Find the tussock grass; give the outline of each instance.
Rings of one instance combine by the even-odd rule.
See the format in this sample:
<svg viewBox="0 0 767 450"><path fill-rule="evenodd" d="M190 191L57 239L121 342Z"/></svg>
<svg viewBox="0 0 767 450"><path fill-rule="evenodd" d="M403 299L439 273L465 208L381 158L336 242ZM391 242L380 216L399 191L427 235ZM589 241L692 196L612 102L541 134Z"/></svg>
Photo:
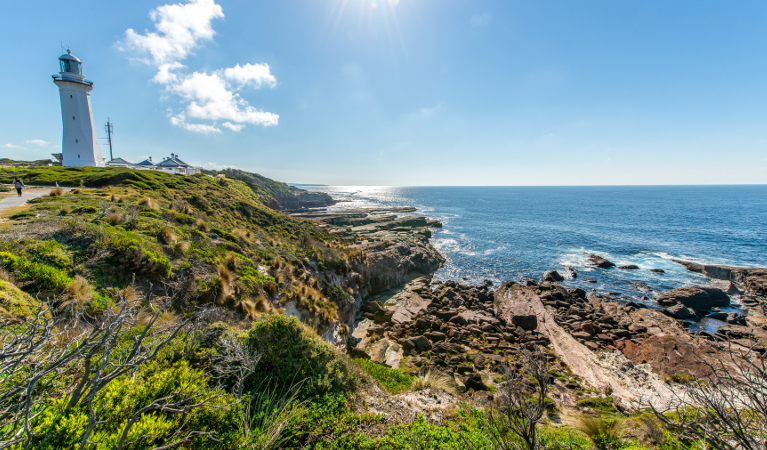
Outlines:
<svg viewBox="0 0 767 450"><path fill-rule="evenodd" d="M201 219L198 219L195 225L198 230L202 232L207 232L208 230L208 226L206 222Z"/></svg>
<svg viewBox="0 0 767 450"><path fill-rule="evenodd" d="M59 187L58 187L54 189L48 194L51 197L57 197L63 195L63 189L62 189Z"/></svg>
<svg viewBox="0 0 767 450"><path fill-rule="evenodd" d="M72 194L79 194L81 193L81 189L80 188L76 188L71 191Z"/></svg>
<svg viewBox="0 0 767 450"><path fill-rule="evenodd" d="M67 205L65 205L60 208L59 213L61 215L67 215L71 213L71 208Z"/></svg>
<svg viewBox="0 0 767 450"><path fill-rule="evenodd" d="M575 420L574 428L586 435L591 442L599 449L606 448L611 448L614 443L619 440L622 433L622 423L614 419L607 419L603 417L593 417L585 415L581 415Z"/></svg>
<svg viewBox="0 0 767 450"><path fill-rule="evenodd" d="M229 252L225 258L224 261L224 265L229 269L234 271L237 269L238 265L238 261L237 254L233 252Z"/></svg>
<svg viewBox="0 0 767 450"><path fill-rule="evenodd" d="M250 232L240 229L234 229L231 233L241 241L247 241L249 237L250 233Z"/></svg>
<svg viewBox="0 0 767 450"><path fill-rule="evenodd" d="M116 212L107 215L104 219L106 222L113 226L116 226L121 224L125 222L125 216Z"/></svg>
<svg viewBox="0 0 767 450"><path fill-rule="evenodd" d="M147 207L153 209L157 206L155 202L152 198L147 196L142 198L138 201L138 205Z"/></svg>
<svg viewBox="0 0 767 450"><path fill-rule="evenodd" d="M444 372L434 369L430 369L416 376L411 387L415 390L430 388L438 390L442 390L451 394L457 395L456 384L452 376Z"/></svg>
<svg viewBox="0 0 767 450"><path fill-rule="evenodd" d="M64 296L66 298L62 304L62 308L73 304L80 307L90 302L93 298L93 289L87 280L81 276L77 276L66 288Z"/></svg>
<svg viewBox="0 0 767 450"><path fill-rule="evenodd" d="M166 226L160 232L160 240L167 245L171 246L175 245L177 241L177 237L175 233L170 228Z"/></svg>
<svg viewBox="0 0 767 450"><path fill-rule="evenodd" d="M189 250L190 246L190 245L188 241L179 241L174 244L173 250L174 254L179 255L183 255Z"/></svg>

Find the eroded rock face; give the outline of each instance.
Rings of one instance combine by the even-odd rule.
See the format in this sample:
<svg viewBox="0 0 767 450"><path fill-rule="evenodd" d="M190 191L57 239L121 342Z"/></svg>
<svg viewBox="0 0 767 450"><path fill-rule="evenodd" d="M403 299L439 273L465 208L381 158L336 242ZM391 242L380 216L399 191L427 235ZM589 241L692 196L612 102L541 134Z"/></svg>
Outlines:
<svg viewBox="0 0 767 450"><path fill-rule="evenodd" d="M655 372L671 375L678 373L687 373L696 377L705 377L712 374L711 368L705 363L705 356L714 354L713 350L707 345L696 344L689 338L665 334L661 334L644 339L641 343L627 341L622 353L635 364L650 364Z"/></svg>
<svg viewBox="0 0 767 450"><path fill-rule="evenodd" d="M731 303L728 295L720 289L716 288L709 288L696 286L673 289L655 294L655 299L661 306L673 306L679 304L698 310L708 310L714 307L721 306L727 306Z"/></svg>
<svg viewBox="0 0 767 450"><path fill-rule="evenodd" d="M504 282L496 294L495 303L495 310L498 317L502 317L506 322L519 327L527 331L534 331L538 326L538 318L533 310L527 295L529 291L525 289L520 285L510 282Z"/></svg>

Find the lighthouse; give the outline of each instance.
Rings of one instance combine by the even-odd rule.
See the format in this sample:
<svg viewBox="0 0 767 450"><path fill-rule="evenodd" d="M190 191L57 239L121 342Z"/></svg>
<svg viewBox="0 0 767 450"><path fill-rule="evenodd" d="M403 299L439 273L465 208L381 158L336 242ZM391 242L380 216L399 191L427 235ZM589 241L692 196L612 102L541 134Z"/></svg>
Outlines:
<svg viewBox="0 0 767 450"><path fill-rule="evenodd" d="M85 78L82 71L82 62L67 49L67 53L59 57L60 71L57 75L53 75L54 83L59 87L63 127L62 150L62 166L92 166L101 167L105 166L105 161L102 156L92 117L90 94L93 88L93 83Z"/></svg>

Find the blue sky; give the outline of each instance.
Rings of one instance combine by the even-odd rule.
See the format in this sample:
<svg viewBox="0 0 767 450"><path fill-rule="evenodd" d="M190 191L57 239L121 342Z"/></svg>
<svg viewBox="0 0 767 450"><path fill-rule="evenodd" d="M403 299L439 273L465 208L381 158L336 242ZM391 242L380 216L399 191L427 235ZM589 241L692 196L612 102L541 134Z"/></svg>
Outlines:
<svg viewBox="0 0 767 450"><path fill-rule="evenodd" d="M5 90L0 111L0 158L41 159L60 149L61 121L57 89L49 76L57 72L60 41L84 62L84 74L95 83L91 98L95 121L101 128L109 116L115 124L115 154L135 162L150 155L157 159L175 152L188 162L209 167L237 166L283 181L340 185L542 185L767 183L767 6L766 2L658 1L621 1L315 0L228 1L224 0L99 2L78 0L1 2L3 22L0 34L5 61L0 77Z"/></svg>

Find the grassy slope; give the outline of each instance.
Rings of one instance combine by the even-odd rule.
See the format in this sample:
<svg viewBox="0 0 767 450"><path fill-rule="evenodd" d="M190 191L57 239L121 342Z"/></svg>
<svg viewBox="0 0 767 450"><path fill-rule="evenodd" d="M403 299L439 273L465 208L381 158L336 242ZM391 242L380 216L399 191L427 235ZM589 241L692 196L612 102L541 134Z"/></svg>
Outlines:
<svg viewBox="0 0 767 450"><path fill-rule="evenodd" d="M0 181L5 181L20 173L28 184L74 186L81 185L102 187L32 200L30 209L14 216L16 225L27 220L29 225L10 228L25 231L21 239L0 241L0 250L19 255L31 264L43 264L71 279L81 276L87 279L97 294L108 297L129 284L135 273L138 286L145 289L150 283L180 283L184 280L194 280L184 286L178 302L189 305L217 301L252 316L259 310L266 311L295 299L301 308L316 317L318 325L333 322L337 306L329 299L335 291L330 280L349 271L350 260L361 255L311 222L287 216L264 205L264 197L236 179L213 179L205 175L183 177L163 173L123 169L71 168L45 168L26 170L0 170ZM15 271L26 292L49 291L59 295L64 289L44 286L27 273L35 267L23 264L5 269ZM48 230L40 236L31 231L40 227Z"/></svg>

